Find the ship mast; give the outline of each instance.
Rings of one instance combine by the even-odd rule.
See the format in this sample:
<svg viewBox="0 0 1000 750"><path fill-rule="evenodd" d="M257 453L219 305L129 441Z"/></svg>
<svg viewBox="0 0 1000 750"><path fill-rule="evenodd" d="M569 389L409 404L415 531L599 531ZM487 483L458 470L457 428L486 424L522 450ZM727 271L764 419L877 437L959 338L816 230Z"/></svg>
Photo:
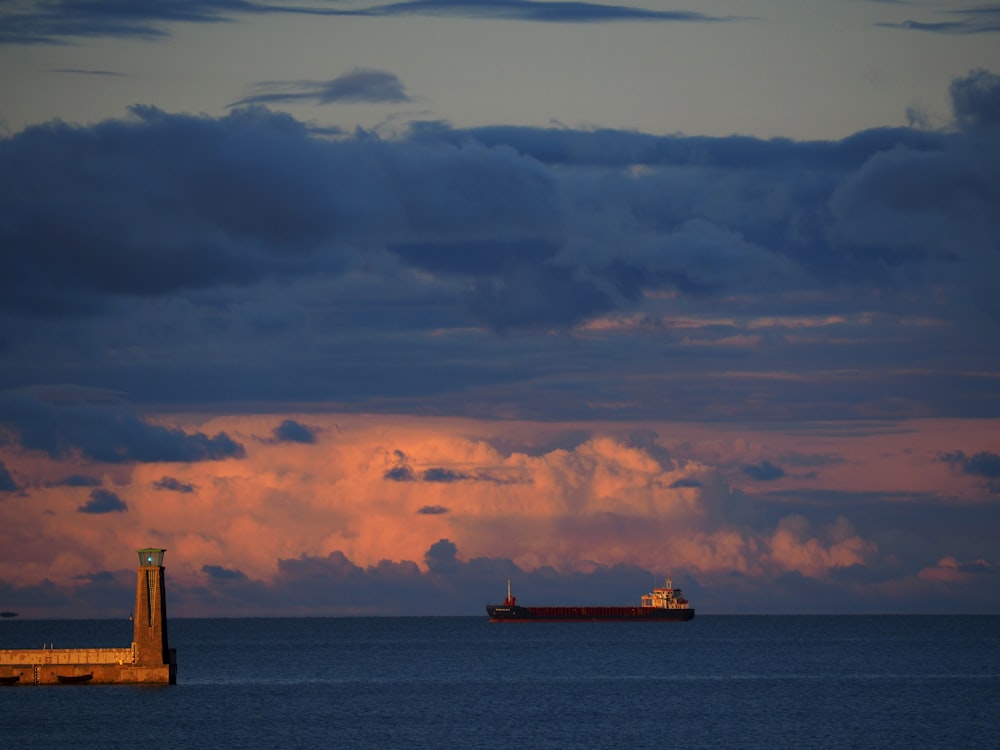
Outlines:
<svg viewBox="0 0 1000 750"><path fill-rule="evenodd" d="M504 607L511 607L516 605L516 600L511 593L511 589L510 578L508 578L507 585L507 596L504 602Z"/></svg>

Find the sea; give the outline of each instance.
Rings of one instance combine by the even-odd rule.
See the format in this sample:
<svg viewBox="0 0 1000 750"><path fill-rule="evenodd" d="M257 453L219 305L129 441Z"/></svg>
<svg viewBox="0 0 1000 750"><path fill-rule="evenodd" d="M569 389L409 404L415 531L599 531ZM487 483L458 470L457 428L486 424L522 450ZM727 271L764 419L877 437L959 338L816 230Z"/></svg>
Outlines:
<svg viewBox="0 0 1000 750"><path fill-rule="evenodd" d="M184 748L465 749L795 748L1000 748L1000 616L698 616L688 623L490 623L483 617L171 619L168 637L179 658L176 686L79 685L0 687L0 745L11 750L74 748ZM128 646L132 624L123 620L0 621L0 648Z"/></svg>

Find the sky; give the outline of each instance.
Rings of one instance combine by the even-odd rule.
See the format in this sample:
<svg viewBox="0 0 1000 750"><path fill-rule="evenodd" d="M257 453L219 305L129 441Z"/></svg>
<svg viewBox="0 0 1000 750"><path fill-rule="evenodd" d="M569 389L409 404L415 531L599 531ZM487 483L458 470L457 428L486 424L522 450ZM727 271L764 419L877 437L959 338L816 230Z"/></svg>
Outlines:
<svg viewBox="0 0 1000 750"><path fill-rule="evenodd" d="M28 618L122 617L132 608L137 547L164 547L171 616L481 615L511 587L522 604L632 604L669 574L700 614L1000 613L1000 4L805 0L565 3L545 0L251 1L7 0L0 10L0 609Z"/></svg>

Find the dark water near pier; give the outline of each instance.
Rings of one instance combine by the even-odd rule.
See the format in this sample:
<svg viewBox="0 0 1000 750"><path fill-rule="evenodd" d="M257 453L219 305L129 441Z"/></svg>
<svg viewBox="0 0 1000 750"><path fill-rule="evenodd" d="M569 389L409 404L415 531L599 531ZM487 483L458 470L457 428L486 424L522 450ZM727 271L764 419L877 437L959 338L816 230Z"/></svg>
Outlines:
<svg viewBox="0 0 1000 750"><path fill-rule="evenodd" d="M490 624L483 618L384 618L171 620L169 641L178 650L179 684L165 687L71 686L0 688L0 744L10 748L483 748L1000 748L1000 617L849 616L699 617L690 623ZM0 622L0 647L128 646L132 631L128 621L13 621Z"/></svg>

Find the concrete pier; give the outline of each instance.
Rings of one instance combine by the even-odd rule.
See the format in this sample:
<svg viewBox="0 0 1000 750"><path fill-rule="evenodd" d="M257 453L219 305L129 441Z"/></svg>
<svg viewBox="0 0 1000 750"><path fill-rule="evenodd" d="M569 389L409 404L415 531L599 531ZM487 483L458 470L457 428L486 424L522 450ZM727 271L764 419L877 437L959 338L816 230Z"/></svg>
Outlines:
<svg viewBox="0 0 1000 750"><path fill-rule="evenodd" d="M168 646L164 568L162 564L164 549L147 548L137 550L139 558L133 626L133 642L129 648L0 649L0 686L14 686L60 684L175 684L177 671L176 652Z"/></svg>

